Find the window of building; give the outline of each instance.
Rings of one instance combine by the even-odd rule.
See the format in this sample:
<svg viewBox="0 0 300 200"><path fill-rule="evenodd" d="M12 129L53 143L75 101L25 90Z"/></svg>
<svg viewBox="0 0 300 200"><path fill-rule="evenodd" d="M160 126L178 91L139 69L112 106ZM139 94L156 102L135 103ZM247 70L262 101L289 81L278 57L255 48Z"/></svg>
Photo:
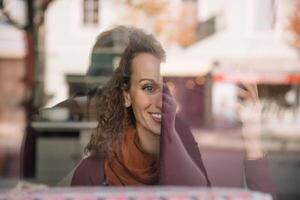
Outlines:
<svg viewBox="0 0 300 200"><path fill-rule="evenodd" d="M83 24L86 25L98 25L99 21L99 12L100 0L83 0Z"/></svg>

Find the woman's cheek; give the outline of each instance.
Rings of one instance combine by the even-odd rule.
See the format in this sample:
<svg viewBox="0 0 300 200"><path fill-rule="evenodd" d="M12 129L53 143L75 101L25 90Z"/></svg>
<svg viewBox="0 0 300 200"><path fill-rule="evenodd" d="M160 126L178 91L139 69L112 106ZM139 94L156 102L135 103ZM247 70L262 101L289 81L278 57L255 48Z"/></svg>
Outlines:
<svg viewBox="0 0 300 200"><path fill-rule="evenodd" d="M137 94L136 101L139 102L140 106L141 105L147 106L145 105L150 104L151 100L151 95L144 91L142 92L140 92Z"/></svg>

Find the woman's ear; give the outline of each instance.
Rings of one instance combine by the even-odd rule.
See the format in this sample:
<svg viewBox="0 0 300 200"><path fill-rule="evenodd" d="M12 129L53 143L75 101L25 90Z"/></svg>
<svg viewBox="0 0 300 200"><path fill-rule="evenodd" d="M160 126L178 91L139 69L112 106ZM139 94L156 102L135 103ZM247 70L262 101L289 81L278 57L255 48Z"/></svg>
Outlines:
<svg viewBox="0 0 300 200"><path fill-rule="evenodd" d="M131 106L131 99L129 91L123 90L123 95L126 109L127 108Z"/></svg>

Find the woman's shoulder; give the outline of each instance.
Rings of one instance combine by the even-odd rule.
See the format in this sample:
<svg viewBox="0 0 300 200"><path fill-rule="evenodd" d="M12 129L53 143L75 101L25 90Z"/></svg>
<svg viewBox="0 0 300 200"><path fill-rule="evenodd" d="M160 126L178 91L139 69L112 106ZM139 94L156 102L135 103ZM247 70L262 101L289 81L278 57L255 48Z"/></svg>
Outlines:
<svg viewBox="0 0 300 200"><path fill-rule="evenodd" d="M103 158L93 156L89 156L81 160L80 162L75 169L71 182L71 186L96 186L97 184L99 187L104 180L104 165Z"/></svg>

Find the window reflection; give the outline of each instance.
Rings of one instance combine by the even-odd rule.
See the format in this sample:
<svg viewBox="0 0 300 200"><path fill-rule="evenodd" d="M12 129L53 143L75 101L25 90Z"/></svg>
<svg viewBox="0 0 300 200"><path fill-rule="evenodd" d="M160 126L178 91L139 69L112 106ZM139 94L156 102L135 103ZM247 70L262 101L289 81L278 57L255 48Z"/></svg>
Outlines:
<svg viewBox="0 0 300 200"><path fill-rule="evenodd" d="M255 176L265 177L273 179L278 199L298 199L299 163L299 52L297 24L298 3L268 0L264 2L258 1L195 1L111 1L89 0L75 1L61 0L33 1L0 1L0 94L0 187L15 187L21 179L31 183L40 183L46 186L70 186L75 168L88 155L84 153L94 131L98 129L99 113L106 108L99 104L99 99L112 76L122 60L123 51L128 45L128 37L130 33L121 28L112 34L104 31L112 30L118 24L124 24L142 28L145 32L153 34L155 39L161 43L166 53L166 62L161 64L160 74L170 91L174 104L170 112L159 105L149 111L154 120L162 121L173 114L176 133L162 140L164 146L160 150L162 161L161 170L165 177L169 176L173 178L159 180L166 184L174 185L178 184L219 187L245 188L271 193L271 191L255 187ZM134 116L154 95L141 101L126 102L131 106L135 103L139 105L130 114ZM168 133L170 126L162 125L162 132ZM131 98L140 93L126 90ZM263 170L252 171L258 165L263 166ZM170 155L175 155L178 160L174 163ZM146 122L143 127L153 131ZM120 111L114 106L115 112ZM120 125L123 119L118 119Z"/></svg>

